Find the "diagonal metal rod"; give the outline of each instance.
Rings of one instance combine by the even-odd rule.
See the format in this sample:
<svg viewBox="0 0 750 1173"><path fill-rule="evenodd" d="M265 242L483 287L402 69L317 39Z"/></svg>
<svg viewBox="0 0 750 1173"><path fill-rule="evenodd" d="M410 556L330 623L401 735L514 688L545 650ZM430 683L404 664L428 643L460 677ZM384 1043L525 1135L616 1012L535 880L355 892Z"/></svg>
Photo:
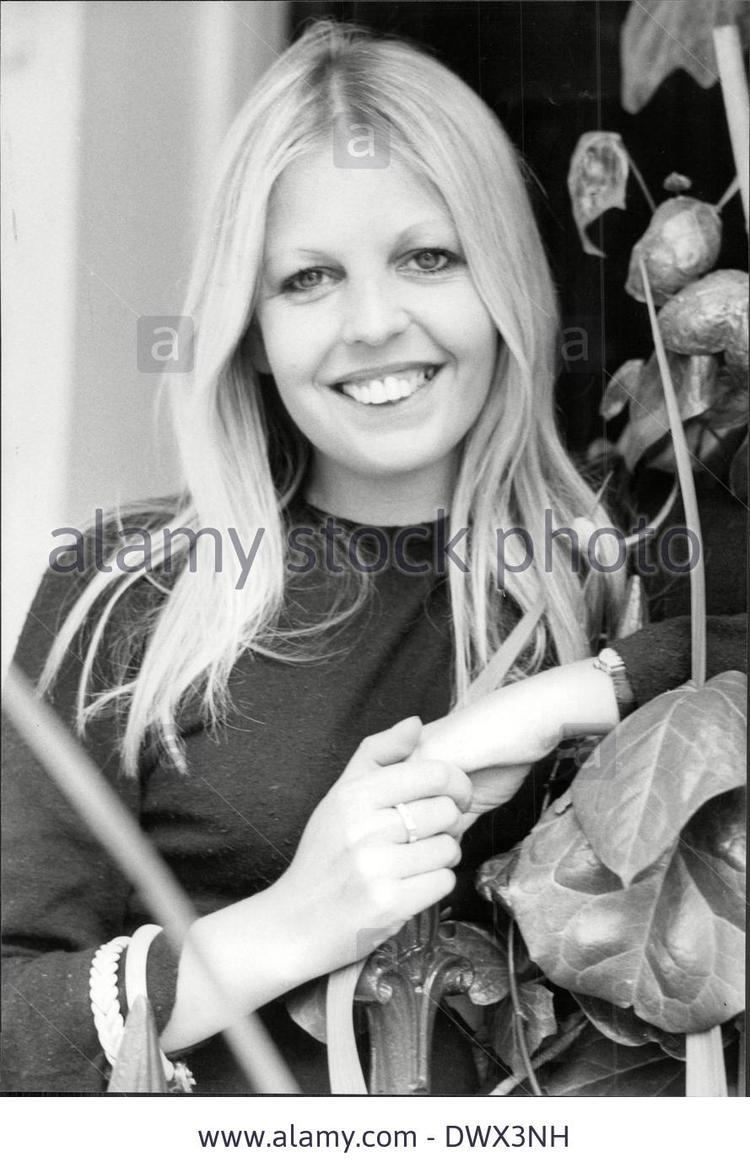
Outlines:
<svg viewBox="0 0 750 1173"><path fill-rule="evenodd" d="M3 697L3 707L18 731L50 777L115 861L123 873L140 893L178 956L186 935L197 915L185 894L136 821L53 710L35 695L26 677L15 665L10 665L6 679ZM255 1015L248 1015L236 1006L231 1023L223 1032L228 1045L254 1090L267 1094L299 1094L299 1088L262 1024ZM217 1002L233 1011L233 999L224 990L207 957L196 954L213 988Z"/></svg>

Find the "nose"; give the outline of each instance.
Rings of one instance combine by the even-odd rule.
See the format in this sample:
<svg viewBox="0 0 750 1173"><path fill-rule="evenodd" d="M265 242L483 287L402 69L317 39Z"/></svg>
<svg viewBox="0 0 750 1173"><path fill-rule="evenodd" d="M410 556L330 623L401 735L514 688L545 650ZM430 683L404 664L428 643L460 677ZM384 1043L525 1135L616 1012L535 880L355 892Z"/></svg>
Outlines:
<svg viewBox="0 0 750 1173"><path fill-rule="evenodd" d="M346 292L344 317L342 327L342 341L348 345L362 343L372 346L381 345L390 338L405 331L409 324L409 315L399 296L399 290L386 278L369 277L350 282Z"/></svg>

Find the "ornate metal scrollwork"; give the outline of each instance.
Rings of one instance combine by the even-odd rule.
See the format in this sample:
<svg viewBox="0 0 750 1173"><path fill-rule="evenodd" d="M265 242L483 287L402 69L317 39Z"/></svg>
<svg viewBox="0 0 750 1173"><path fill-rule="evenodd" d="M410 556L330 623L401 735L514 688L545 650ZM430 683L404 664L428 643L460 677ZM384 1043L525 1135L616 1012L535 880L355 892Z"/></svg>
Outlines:
<svg viewBox="0 0 750 1173"><path fill-rule="evenodd" d="M437 904L409 921L398 934L385 942L369 957L358 982L354 1000L365 1004L369 1024L371 1053L370 1094L430 1094L430 1061L436 1012L442 996L467 992L474 977L471 963L451 949L449 942L441 937L439 910Z"/></svg>

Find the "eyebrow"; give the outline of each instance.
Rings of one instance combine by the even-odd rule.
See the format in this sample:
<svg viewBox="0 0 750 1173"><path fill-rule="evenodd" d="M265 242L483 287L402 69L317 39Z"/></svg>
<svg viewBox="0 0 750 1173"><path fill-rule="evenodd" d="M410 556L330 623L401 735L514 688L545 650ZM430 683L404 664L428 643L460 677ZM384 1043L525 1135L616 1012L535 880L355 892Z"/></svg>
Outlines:
<svg viewBox="0 0 750 1173"><path fill-rule="evenodd" d="M393 246L393 251L397 251L415 237L424 234L429 235L450 233L452 237L458 240L458 233L451 219L446 216L440 219L434 219L417 222L406 227L398 235ZM267 252L264 257L264 265L272 267L276 264L288 263L288 258L292 255L303 257L319 261L323 261L329 258L332 253L323 248L312 249L292 243L284 246L283 256L278 252ZM429 243L438 243L436 240Z"/></svg>

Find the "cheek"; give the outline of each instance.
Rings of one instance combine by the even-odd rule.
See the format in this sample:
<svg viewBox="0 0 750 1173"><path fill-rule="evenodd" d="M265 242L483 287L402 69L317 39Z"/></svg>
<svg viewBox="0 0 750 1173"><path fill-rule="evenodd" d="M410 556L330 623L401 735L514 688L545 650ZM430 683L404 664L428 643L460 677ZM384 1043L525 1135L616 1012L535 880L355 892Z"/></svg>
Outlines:
<svg viewBox="0 0 750 1173"><path fill-rule="evenodd" d="M312 315L288 312L274 308L259 315L259 322L269 364L282 397L285 389L294 390L295 385L303 381L309 382L323 353L322 331Z"/></svg>
<svg viewBox="0 0 750 1173"><path fill-rule="evenodd" d="M498 332L483 303L471 284L466 283L456 287L439 305L433 305L430 315L433 331L455 355L476 368L482 369L493 362L497 348Z"/></svg>

